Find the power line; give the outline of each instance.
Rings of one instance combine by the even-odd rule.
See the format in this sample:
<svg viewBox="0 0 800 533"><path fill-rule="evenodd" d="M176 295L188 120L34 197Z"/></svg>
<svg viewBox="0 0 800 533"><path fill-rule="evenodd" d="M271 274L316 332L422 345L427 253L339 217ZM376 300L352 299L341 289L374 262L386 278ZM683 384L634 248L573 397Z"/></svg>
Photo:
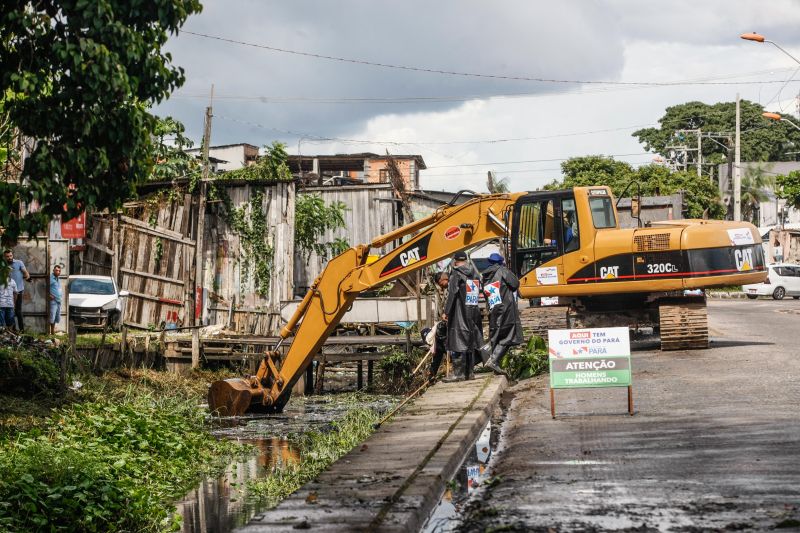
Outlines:
<svg viewBox="0 0 800 533"><path fill-rule="evenodd" d="M465 164L443 165L427 167L429 169L448 168L465 167L488 166L511 164L528 163L549 162L564 161L576 156L545 159L527 160L513 161L489 162ZM637 152L639 153L617 154L602 154L602 157L624 157L644 155L650 154L650 152Z"/></svg>
<svg viewBox="0 0 800 533"><path fill-rule="evenodd" d="M635 129L653 126L654 124L633 125L624 127L565 133L534 137L501 138L497 139L465 140L441 141L396 141L353 139L330 137L264 126L250 121L245 121L216 114L216 118L226 120L303 138L307 138L310 142L326 142L335 141L347 143L362 144L417 145L446 145L469 144L489 144L524 141L541 140L605 133Z"/></svg>
<svg viewBox="0 0 800 533"><path fill-rule="evenodd" d="M687 81L653 82L587 80L575 80L492 74L449 70L377 62L287 49L268 45L253 43L202 33L183 30L182 33L204 38L281 53L375 67L453 76L492 79L560 84L601 85L626 86L675 86L698 85L759 85L779 83L783 83L783 80L735 81Z"/></svg>

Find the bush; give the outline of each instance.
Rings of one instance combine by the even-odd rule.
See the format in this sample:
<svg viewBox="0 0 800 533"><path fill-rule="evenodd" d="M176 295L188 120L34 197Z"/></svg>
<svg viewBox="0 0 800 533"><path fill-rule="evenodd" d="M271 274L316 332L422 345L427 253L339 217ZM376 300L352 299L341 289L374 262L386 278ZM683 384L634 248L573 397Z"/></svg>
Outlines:
<svg viewBox="0 0 800 533"><path fill-rule="evenodd" d="M38 346L43 343L32 340L15 347L0 347L0 388L4 393L27 397L39 394L53 395L60 390L60 377L59 360L61 356L61 349L54 346L49 346L45 349ZM28 338L23 337L23 341Z"/></svg>
<svg viewBox="0 0 800 533"><path fill-rule="evenodd" d="M548 354L546 345L544 339L538 336L532 336L522 350L515 350L506 355L501 363L501 367L508 372L512 379L516 380L525 379L536 376L544 372L548 369Z"/></svg>
<svg viewBox="0 0 800 533"><path fill-rule="evenodd" d="M37 429L21 434L0 451L0 530L23 531L140 531L171 529L177 526L180 517L173 516L171 502L181 497L196 484L202 474L224 465L237 448L232 442L215 440L206 432L203 412L192 402L175 398L158 399L145 394L136 394L118 401L93 401L57 410L47 430Z"/></svg>

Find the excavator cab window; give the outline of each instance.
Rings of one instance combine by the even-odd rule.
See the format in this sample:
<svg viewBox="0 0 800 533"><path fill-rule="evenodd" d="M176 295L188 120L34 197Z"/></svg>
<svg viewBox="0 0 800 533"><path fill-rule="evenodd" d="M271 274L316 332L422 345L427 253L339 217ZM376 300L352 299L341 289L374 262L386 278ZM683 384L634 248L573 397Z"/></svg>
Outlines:
<svg viewBox="0 0 800 533"><path fill-rule="evenodd" d="M525 197L519 200L516 206L512 234L514 266L517 275L521 276L543 264L555 259L564 253L578 249L577 215L573 196L563 193L551 193L545 196L540 193Z"/></svg>
<svg viewBox="0 0 800 533"><path fill-rule="evenodd" d="M589 204L592 216L594 227L598 229L609 228L616 228L616 223L612 200L607 196L595 196L589 198Z"/></svg>

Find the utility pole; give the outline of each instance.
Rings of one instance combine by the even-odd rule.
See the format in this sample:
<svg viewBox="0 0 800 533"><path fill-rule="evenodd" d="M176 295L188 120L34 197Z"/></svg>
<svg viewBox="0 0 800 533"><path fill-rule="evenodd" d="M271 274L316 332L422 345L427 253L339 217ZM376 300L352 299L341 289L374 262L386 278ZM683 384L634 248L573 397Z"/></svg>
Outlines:
<svg viewBox="0 0 800 533"><path fill-rule="evenodd" d="M733 189L734 211L734 221L741 221L741 166L740 133L741 128L740 107L740 96L737 92L736 99L735 137L735 153L734 176Z"/></svg>
<svg viewBox="0 0 800 533"><path fill-rule="evenodd" d="M202 178L200 184L197 217L197 229L195 241L195 293L194 326L202 325L203 311L202 307L204 276L204 234L207 188L207 183L210 173L209 151L211 134L213 93L214 89L212 84L210 104L206 109L205 114L202 157L203 161ZM199 328L195 327L192 331L192 368L199 368L200 344Z"/></svg>
<svg viewBox="0 0 800 533"><path fill-rule="evenodd" d="M700 127L697 130L697 158L696 162L697 166L697 173L698 177L702 177L702 133Z"/></svg>

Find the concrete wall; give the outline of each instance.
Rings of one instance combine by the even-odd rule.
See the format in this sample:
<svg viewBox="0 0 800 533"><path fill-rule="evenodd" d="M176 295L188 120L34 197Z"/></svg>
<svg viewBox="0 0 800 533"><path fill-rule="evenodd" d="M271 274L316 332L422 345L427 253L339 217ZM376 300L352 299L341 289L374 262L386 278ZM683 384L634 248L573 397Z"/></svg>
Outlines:
<svg viewBox="0 0 800 533"><path fill-rule="evenodd" d="M397 164L402 176L407 189L414 190L419 188L419 175L417 166L415 160L411 159L394 158ZM388 181L388 177L380 178L381 170L387 170L387 158L369 158L365 163L364 177L367 183L379 183Z"/></svg>
<svg viewBox="0 0 800 533"><path fill-rule="evenodd" d="M668 196L654 196L641 198L640 216L643 226L648 222L682 219L682 194L678 193ZM638 223L636 219L631 218L630 211L631 198L621 198L617 207L618 212L620 227L625 228L636 228Z"/></svg>

